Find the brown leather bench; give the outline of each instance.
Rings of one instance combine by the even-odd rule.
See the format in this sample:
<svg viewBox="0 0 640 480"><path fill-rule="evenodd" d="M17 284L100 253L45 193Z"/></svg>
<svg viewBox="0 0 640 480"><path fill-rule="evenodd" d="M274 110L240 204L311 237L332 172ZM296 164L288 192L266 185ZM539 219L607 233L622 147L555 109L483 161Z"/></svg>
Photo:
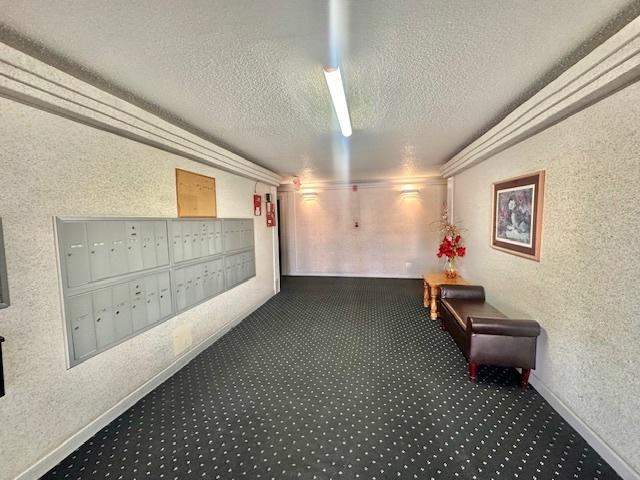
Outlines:
<svg viewBox="0 0 640 480"><path fill-rule="evenodd" d="M462 352L468 360L469 377L472 382L477 382L478 365L492 365L522 369L521 382L522 387L527 385L531 368L535 369L537 338L540 332L539 324L532 320L511 320L485 301L485 294L483 286L467 285L440 285L440 305L441 327L450 333Z"/></svg>

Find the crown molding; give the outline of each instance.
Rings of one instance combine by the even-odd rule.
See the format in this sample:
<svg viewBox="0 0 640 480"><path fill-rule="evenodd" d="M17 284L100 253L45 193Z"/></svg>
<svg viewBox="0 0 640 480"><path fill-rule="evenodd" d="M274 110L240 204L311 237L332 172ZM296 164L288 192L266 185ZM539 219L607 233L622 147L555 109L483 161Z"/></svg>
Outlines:
<svg viewBox="0 0 640 480"><path fill-rule="evenodd" d="M155 115L59 70L5 44L0 43L0 95L25 104L143 143L153 146L232 173L271 185L279 186L281 179L279 175L164 120Z"/></svg>
<svg viewBox="0 0 640 480"><path fill-rule="evenodd" d="M301 191L305 189L322 190L328 190L349 189L355 185L360 189L394 187L410 184L421 185L446 185L446 180L439 176L421 176L419 177L398 177L384 179L364 181L344 181L340 180L330 181L303 182L300 190L296 190L295 186L291 182L281 184L278 190L279 192L296 191Z"/></svg>
<svg viewBox="0 0 640 480"><path fill-rule="evenodd" d="M575 113L599 101L640 78L640 16L632 21L516 109L495 126L470 144L443 165L441 175L446 178L461 172L499 152L530 137Z"/></svg>

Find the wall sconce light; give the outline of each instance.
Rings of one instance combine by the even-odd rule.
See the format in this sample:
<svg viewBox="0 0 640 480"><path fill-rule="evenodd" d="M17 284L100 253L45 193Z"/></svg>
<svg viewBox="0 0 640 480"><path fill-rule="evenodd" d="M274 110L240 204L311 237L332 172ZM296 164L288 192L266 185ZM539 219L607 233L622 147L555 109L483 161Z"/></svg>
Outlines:
<svg viewBox="0 0 640 480"><path fill-rule="evenodd" d="M311 201L316 200L318 196L317 192L314 191L309 189L305 189L304 191L303 189L302 196L304 201Z"/></svg>
<svg viewBox="0 0 640 480"><path fill-rule="evenodd" d="M400 194L402 199L407 198L414 198L418 197L419 193L419 189L412 185L407 185L403 186Z"/></svg>

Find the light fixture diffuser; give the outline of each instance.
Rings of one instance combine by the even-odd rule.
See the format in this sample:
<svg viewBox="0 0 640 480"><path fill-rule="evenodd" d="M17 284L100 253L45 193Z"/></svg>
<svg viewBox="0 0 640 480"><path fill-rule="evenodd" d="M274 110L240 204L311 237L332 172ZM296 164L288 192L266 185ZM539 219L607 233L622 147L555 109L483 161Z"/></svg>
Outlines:
<svg viewBox="0 0 640 480"><path fill-rule="evenodd" d="M402 198L413 198L418 197L419 193L419 189L416 187L412 185L404 185L401 190L400 194Z"/></svg>
<svg viewBox="0 0 640 480"><path fill-rule="evenodd" d="M348 108L343 84L339 67L334 68L328 67L324 67L324 73L333 104L343 136L348 137L352 136L352 130Z"/></svg>
<svg viewBox="0 0 640 480"><path fill-rule="evenodd" d="M303 200L307 201L311 201L317 199L318 195L317 192L316 192L311 189L304 189L302 193Z"/></svg>

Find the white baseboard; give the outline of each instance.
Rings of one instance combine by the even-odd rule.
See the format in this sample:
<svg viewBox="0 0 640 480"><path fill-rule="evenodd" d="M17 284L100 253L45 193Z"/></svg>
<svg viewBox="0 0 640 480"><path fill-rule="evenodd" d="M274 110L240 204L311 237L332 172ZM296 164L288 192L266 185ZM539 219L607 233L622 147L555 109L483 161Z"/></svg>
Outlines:
<svg viewBox="0 0 640 480"><path fill-rule="evenodd" d="M358 278L388 278L411 279L420 279L423 277L414 275L402 274L372 273L342 273L328 272L330 273L322 272L294 272L290 273L283 273L282 276L301 276L324 277L343 277L347 278L351 277Z"/></svg>
<svg viewBox="0 0 640 480"><path fill-rule="evenodd" d="M622 458L593 430L566 404L554 393L549 389L543 381L532 372L530 379L530 383L540 394L588 443L624 480L640 480L640 473L637 471Z"/></svg>
<svg viewBox="0 0 640 480"><path fill-rule="evenodd" d="M141 399L160 385L185 366L198 355L209 347L263 304L267 300L255 304L234 318L213 334L180 357L167 367L128 395L108 410L72 436L21 474L17 476L14 480L37 480L63 460L104 427L110 423Z"/></svg>

